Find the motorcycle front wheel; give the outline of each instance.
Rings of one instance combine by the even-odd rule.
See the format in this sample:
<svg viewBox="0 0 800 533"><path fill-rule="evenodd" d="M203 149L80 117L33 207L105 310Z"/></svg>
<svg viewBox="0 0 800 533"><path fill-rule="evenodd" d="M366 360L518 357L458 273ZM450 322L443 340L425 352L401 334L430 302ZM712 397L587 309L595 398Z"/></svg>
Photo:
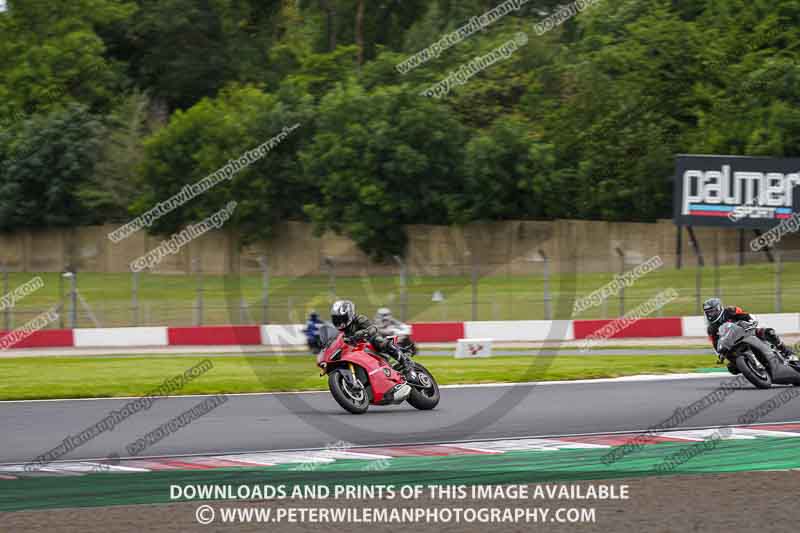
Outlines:
<svg viewBox="0 0 800 533"><path fill-rule="evenodd" d="M763 366L760 368L755 364L750 356L745 354L736 358L736 366L746 378L749 381L756 387L760 389L769 389L772 385L772 380L767 368Z"/></svg>
<svg viewBox="0 0 800 533"><path fill-rule="evenodd" d="M343 372L339 370L335 370L328 374L329 389L336 402L347 411L354 414L362 414L368 410L370 402L368 388L368 383L364 384L363 388L358 389L349 384Z"/></svg>

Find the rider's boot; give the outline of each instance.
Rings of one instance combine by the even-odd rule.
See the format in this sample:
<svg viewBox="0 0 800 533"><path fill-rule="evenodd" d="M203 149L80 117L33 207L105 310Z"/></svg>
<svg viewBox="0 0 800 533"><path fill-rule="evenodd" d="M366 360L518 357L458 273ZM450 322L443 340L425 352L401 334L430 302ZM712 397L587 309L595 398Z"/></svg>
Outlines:
<svg viewBox="0 0 800 533"><path fill-rule="evenodd" d="M407 354L401 351L396 355L396 357L402 369L404 374L408 374L413 368L413 362L411 357Z"/></svg>
<svg viewBox="0 0 800 533"><path fill-rule="evenodd" d="M798 362L798 358L792 350L786 346L783 342L779 342L776 346L776 348L788 361L793 362Z"/></svg>

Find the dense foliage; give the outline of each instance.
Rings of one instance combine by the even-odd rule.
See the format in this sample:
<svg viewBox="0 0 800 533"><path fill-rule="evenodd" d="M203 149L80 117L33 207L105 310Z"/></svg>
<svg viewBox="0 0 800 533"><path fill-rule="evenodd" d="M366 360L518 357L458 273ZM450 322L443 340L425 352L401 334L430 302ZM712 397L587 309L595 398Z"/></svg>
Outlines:
<svg viewBox="0 0 800 533"><path fill-rule="evenodd" d="M271 237L277 224L286 219L313 221L320 232L329 229L350 235L364 250L379 258L404 251L403 223L464 223L476 220L576 218L644 221L668 216L674 153L800 156L800 0L596 0L576 16L538 36L534 26L558 10L561 1L532 2L442 52L438 57L402 74L395 65L500 3L492 0L126 0L12 1L0 16L0 229L125 221L220 168L296 123L301 125L261 159L158 221L153 231L171 232L213 213L233 198L240 203L232 223L246 241ZM423 97L422 92L521 33L527 33L527 43L450 90L444 98Z"/></svg>

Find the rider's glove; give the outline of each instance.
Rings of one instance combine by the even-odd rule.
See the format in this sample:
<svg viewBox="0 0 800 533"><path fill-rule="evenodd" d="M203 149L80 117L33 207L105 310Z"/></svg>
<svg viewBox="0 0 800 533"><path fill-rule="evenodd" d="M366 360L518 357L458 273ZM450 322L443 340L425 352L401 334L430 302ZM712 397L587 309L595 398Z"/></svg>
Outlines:
<svg viewBox="0 0 800 533"><path fill-rule="evenodd" d="M403 365L407 369L412 366L412 362L411 357L408 352L391 342L390 346L393 351L393 355L397 361Z"/></svg>

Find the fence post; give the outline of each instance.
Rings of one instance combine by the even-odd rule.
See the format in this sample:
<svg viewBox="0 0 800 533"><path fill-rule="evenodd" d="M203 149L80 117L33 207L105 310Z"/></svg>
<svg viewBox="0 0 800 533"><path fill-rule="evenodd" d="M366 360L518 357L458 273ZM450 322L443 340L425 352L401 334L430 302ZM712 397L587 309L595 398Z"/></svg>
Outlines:
<svg viewBox="0 0 800 533"><path fill-rule="evenodd" d="M71 307L70 312L70 322L69 326L71 330L77 328L77 276L76 272L67 271L62 275L70 280L70 303Z"/></svg>
<svg viewBox="0 0 800 533"><path fill-rule="evenodd" d="M62 273L58 275L58 279L59 303L58 307L59 323L59 329L65 329L64 318L64 307L65 309L64 300L64 273Z"/></svg>
<svg viewBox="0 0 800 533"><path fill-rule="evenodd" d="M326 256L324 260L325 263L328 268L329 278L329 298L331 303L336 300L336 279L335 264L333 260L330 256Z"/></svg>
<svg viewBox="0 0 800 533"><path fill-rule="evenodd" d="M203 282L201 268L201 263L199 258L192 259L192 264L194 267L197 283L196 292L195 325L199 326L203 324Z"/></svg>
<svg viewBox="0 0 800 533"><path fill-rule="evenodd" d="M10 314L11 310L10 305L4 309L4 330L8 332L11 330L11 325ZM3 266L3 295L8 294L9 290L9 276L7 268L5 264Z"/></svg>
<svg viewBox="0 0 800 533"><path fill-rule="evenodd" d="M539 249L538 253L543 263L543 289L544 295L543 297L545 320L552 320L552 314L551 303L550 284L549 259L543 250Z"/></svg>
<svg viewBox="0 0 800 533"><path fill-rule="evenodd" d="M400 319L403 323L407 320L407 306L408 302L407 285L407 267L405 261L399 256L395 255L394 257L395 261L399 264L400 272Z"/></svg>
<svg viewBox="0 0 800 533"><path fill-rule="evenodd" d="M268 321L269 295L269 270L268 259L266 255L262 255L258 260L259 264L262 269L262 323L267 325Z"/></svg>
<svg viewBox="0 0 800 533"><path fill-rule="evenodd" d="M619 317L623 317L625 314L625 291L624 282L619 285L621 286L619 294ZM624 275L625 271L626 264L625 259L625 252L620 248L614 248L620 259L620 275Z"/></svg>
<svg viewBox="0 0 800 533"><path fill-rule="evenodd" d="M696 266L696 274L695 278L696 284L695 290L696 304L697 314L702 314L702 269L703 267L698 255L698 262Z"/></svg>
<svg viewBox="0 0 800 533"><path fill-rule="evenodd" d="M139 311L138 290L139 272L135 270L132 274L132 302L133 320L134 326L139 326Z"/></svg>
<svg viewBox="0 0 800 533"><path fill-rule="evenodd" d="M471 264L471 296L472 300L471 319L473 321L478 321L478 280L477 257L476 255L470 252Z"/></svg>
<svg viewBox="0 0 800 533"><path fill-rule="evenodd" d="M776 313L782 313L782 255L779 250L775 250L774 254L775 258L775 264L776 268L775 273L775 305Z"/></svg>

